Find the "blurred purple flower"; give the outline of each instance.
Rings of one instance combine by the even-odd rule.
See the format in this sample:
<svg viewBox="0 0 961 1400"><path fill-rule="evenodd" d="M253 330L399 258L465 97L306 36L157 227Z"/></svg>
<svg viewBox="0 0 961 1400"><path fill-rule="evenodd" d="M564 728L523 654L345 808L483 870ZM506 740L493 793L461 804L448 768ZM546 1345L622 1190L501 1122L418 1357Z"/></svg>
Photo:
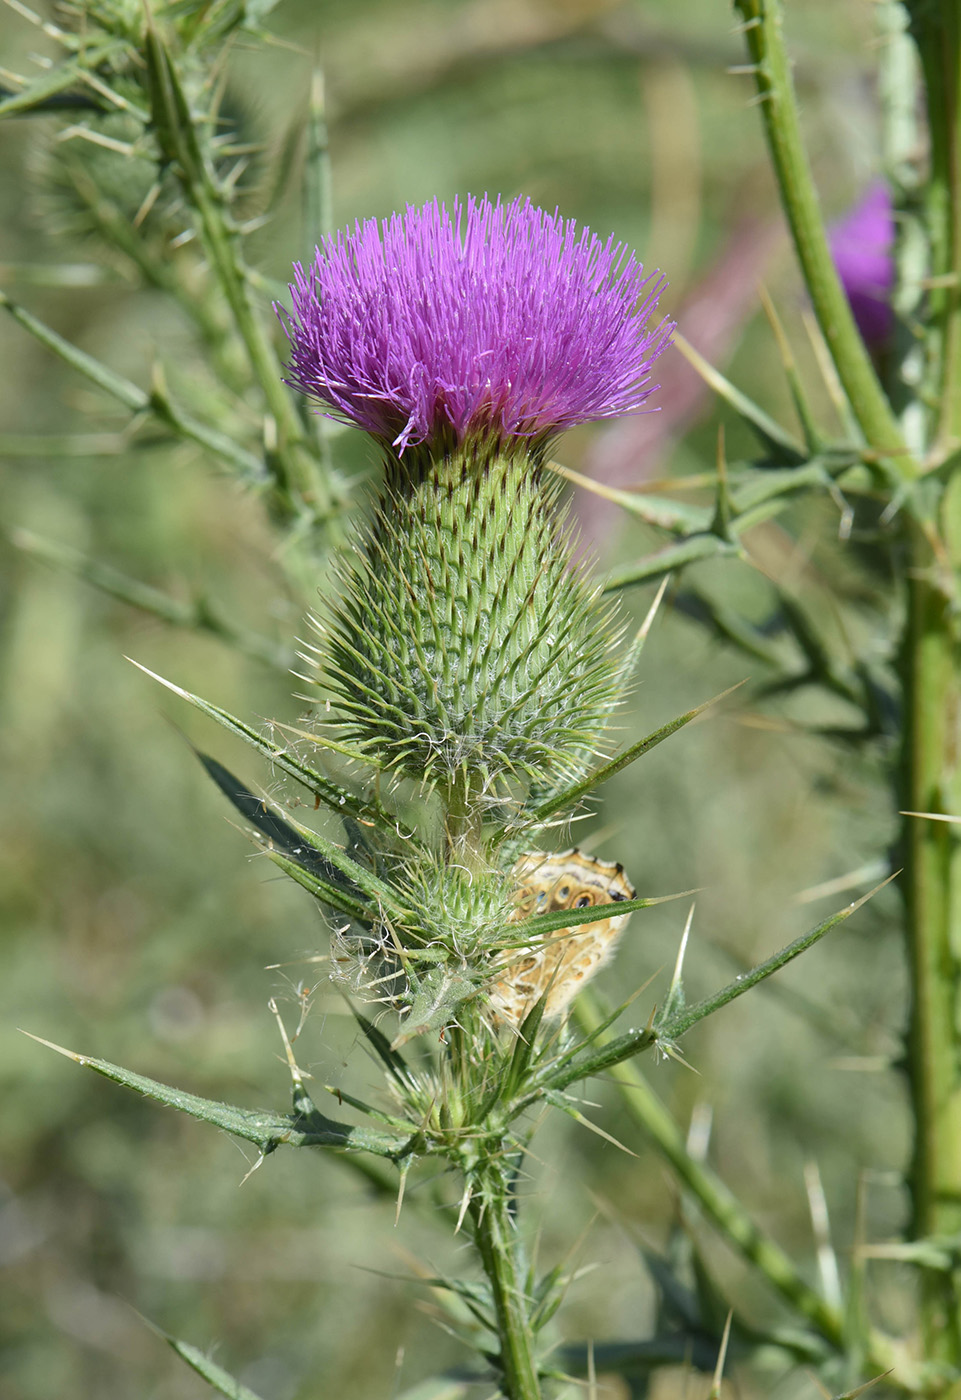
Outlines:
<svg viewBox="0 0 961 1400"><path fill-rule="evenodd" d="M650 383L651 366L670 341L673 325L666 320L647 326L666 281L659 274L647 275L622 244L606 241L522 200L493 204L486 198L454 203L452 213L436 200L379 224L373 219L323 241L310 268L295 265L292 316L281 312L292 348L288 383L401 451L423 441L443 444L478 435L501 441L516 437L542 441L575 424L637 412L656 387Z"/></svg>
<svg viewBox="0 0 961 1400"><path fill-rule="evenodd" d="M894 238L894 219L890 192L882 181L875 181L868 189L860 201L830 232L831 252L857 324L868 347L878 348L888 340L894 325L890 301L894 280L893 248Z"/></svg>

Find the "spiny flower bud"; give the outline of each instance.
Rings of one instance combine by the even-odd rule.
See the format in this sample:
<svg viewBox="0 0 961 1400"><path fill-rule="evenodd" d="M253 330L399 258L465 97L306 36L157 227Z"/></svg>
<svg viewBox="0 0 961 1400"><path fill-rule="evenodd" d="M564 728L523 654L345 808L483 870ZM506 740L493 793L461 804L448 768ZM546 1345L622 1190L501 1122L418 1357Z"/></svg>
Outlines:
<svg viewBox="0 0 961 1400"><path fill-rule="evenodd" d="M560 776L577 771L577 760L596 749L605 716L618 698L618 671L610 653L615 638L610 609L580 572L569 567L566 543L534 469L509 457L462 451L440 461L422 480L402 490L395 481L381 500L355 559L343 568L343 597L333 616L326 654L327 678L349 735L391 769L428 782L449 781L462 771L477 779L473 786L492 795L502 780Z"/></svg>

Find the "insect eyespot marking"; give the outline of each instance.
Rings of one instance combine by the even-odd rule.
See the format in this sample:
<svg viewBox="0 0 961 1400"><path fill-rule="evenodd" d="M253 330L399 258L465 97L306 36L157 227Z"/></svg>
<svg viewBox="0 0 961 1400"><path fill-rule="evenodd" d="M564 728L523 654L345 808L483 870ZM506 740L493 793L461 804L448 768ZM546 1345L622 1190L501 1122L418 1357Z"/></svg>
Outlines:
<svg viewBox="0 0 961 1400"><path fill-rule="evenodd" d="M593 901L590 895L585 894L576 899L573 906L575 909L588 907L592 905Z"/></svg>
<svg viewBox="0 0 961 1400"><path fill-rule="evenodd" d="M570 894L570 886L566 884L558 888L557 897L561 900L566 900Z"/></svg>
<svg viewBox="0 0 961 1400"><path fill-rule="evenodd" d="M627 900L627 896L621 892L616 890L611 890L609 893L611 902L619 902Z"/></svg>

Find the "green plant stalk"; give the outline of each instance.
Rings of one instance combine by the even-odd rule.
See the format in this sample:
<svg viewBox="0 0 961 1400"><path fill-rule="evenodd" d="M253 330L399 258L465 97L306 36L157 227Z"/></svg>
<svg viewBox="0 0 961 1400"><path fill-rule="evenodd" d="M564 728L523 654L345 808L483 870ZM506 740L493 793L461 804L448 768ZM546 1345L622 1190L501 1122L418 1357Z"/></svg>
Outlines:
<svg viewBox="0 0 961 1400"><path fill-rule="evenodd" d="M915 1144L911 1175L914 1238L954 1235L961 1229L961 1070L958 1033L959 955L961 951L961 843L952 824L907 816L903 828L904 888L912 995L908 1041L909 1074L915 1121ZM961 768L959 764L959 718L961 714L961 660L951 602L924 565L930 557L929 543L924 538L914 543L915 570L908 583L909 605L902 655L905 722L903 753L903 806L907 811L961 814ZM952 1271L928 1270L923 1274L923 1314L928 1355L961 1367L961 1279ZM957 538L953 554L956 566L960 558Z"/></svg>
<svg viewBox="0 0 961 1400"><path fill-rule="evenodd" d="M299 515L304 507L318 521L329 515L334 501L329 482L321 477L318 462L305 443L297 410L283 383L280 364L249 295L239 233L225 207L223 197L200 148L193 115L189 110L174 63L153 23L147 27L147 59L153 80L153 116L161 148L176 161L180 181L186 197L198 215L202 241L233 317L275 427L276 443L268 445L268 461L275 478L278 502L288 514Z"/></svg>
<svg viewBox="0 0 961 1400"><path fill-rule="evenodd" d="M477 1185L470 1207L475 1245L490 1286L499 1339L504 1392L509 1400L541 1400L530 1308L526 1294L518 1228L511 1215L509 1188L503 1159L489 1154L476 1170L475 1177Z"/></svg>
<svg viewBox="0 0 961 1400"><path fill-rule="evenodd" d="M959 322L957 288L935 285L925 295L923 277L931 271L939 281L961 267L957 130L961 20L953 0L950 5L888 4L879 12L885 153L899 207L895 253L897 271L894 307L899 319L892 387L907 438L918 453L938 459L949 451L958 429ZM961 1086L959 1082L958 973L961 932L959 845L949 824L905 816L901 833L907 948L912 991L907 1060L916 1134L910 1177L914 1238L954 1234L961 1223ZM908 811L961 812L958 773L959 661L955 593L961 536L951 478L930 477L927 484L929 521L909 532L906 611L901 641L901 678L904 703L900 806ZM951 1269L921 1268L921 1310L925 1355L956 1368L961 1364L961 1285ZM916 192L922 179L915 156L923 136L919 130L917 92L921 75L926 89L930 156L923 201Z"/></svg>
<svg viewBox="0 0 961 1400"><path fill-rule="evenodd" d="M926 91L930 148L925 214L930 243L932 286L930 290L926 331L931 377L928 387L938 407L934 451L939 457L956 447L961 439L961 205L961 12L955 0L939 0L923 4L915 0L906 5L922 66Z"/></svg>
<svg viewBox="0 0 961 1400"><path fill-rule="evenodd" d="M887 468L894 483L912 479L918 470L907 453L900 427L878 379L851 312L830 253L813 178L802 139L798 109L783 39L781 9L778 0L733 0L744 21L743 32L751 59L769 150L782 201L813 308L842 385L868 444L882 454L892 454Z"/></svg>
<svg viewBox="0 0 961 1400"><path fill-rule="evenodd" d="M27 310L11 300L0 289L0 306L31 335L70 366L127 407L136 415L151 414L177 435L198 445L230 465L246 480L259 484L264 478L263 462L225 434L194 419L172 402L162 384L156 381L149 394L66 340Z"/></svg>
<svg viewBox="0 0 961 1400"><path fill-rule="evenodd" d="M844 1315L816 1292L800 1274L790 1257L750 1219L744 1208L727 1186L707 1167L689 1156L682 1136L674 1120L633 1063L624 1061L607 1072L621 1091L623 1102L630 1116L641 1126L707 1215L733 1247L758 1270L770 1285L830 1344L842 1350L845 1345ZM584 1033L592 1034L603 1019L589 990L581 993L574 1004L574 1016ZM886 1338L875 1336L868 1341L868 1363L879 1372L889 1370L893 1364L892 1348ZM898 1377L892 1377L892 1383L899 1384L903 1373L900 1367Z"/></svg>
<svg viewBox="0 0 961 1400"><path fill-rule="evenodd" d="M14 546L31 556L70 573L106 594L159 619L169 625L214 636L238 653L255 659L287 675L294 659L291 651L268 638L237 627L221 616L217 607L202 595L185 602L65 545L44 539L26 530L17 529L11 532L10 539Z"/></svg>

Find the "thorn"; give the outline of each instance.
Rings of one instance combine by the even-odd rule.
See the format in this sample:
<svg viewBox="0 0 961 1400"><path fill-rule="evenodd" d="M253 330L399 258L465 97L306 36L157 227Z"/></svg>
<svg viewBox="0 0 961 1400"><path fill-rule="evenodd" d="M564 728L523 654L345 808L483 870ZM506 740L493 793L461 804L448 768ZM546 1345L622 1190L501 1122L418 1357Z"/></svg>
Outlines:
<svg viewBox="0 0 961 1400"><path fill-rule="evenodd" d="M19 1027L20 1032L42 1045L53 1050L80 1065L84 1066L91 1063L91 1058L79 1054Z"/></svg>
<svg viewBox="0 0 961 1400"><path fill-rule="evenodd" d="M265 1153L261 1150L257 1159L244 1175L239 1184L242 1187L253 1174L257 1170L261 1167L265 1159Z"/></svg>
<svg viewBox="0 0 961 1400"><path fill-rule="evenodd" d="M276 1002L275 998L271 997L268 1002L268 1008L275 1017L284 1046L288 1068L290 1072L293 1088L294 1107L299 1109L302 1104L313 1106L310 1097L305 1088L302 1074L293 1054L292 1047Z"/></svg>
<svg viewBox="0 0 961 1400"><path fill-rule="evenodd" d="M709 1396L709 1400L720 1400L723 1372L729 1340L733 1316L733 1309L729 1309L722 1338Z"/></svg>
<svg viewBox="0 0 961 1400"><path fill-rule="evenodd" d="M700 1076L700 1072L689 1062L684 1057L680 1052L675 1045L666 1040L659 1042L658 1049L665 1057L670 1058L692 1072Z"/></svg>
<svg viewBox="0 0 961 1400"><path fill-rule="evenodd" d="M459 1233L462 1225L473 1194L473 1186L467 1182L461 1199L460 1207L454 1232L455 1235Z"/></svg>
<svg viewBox="0 0 961 1400"><path fill-rule="evenodd" d="M397 1199L395 1211L395 1228L399 1223L401 1211L404 1199L407 1178L410 1167L410 1159L408 1158L401 1164Z"/></svg>
<svg viewBox="0 0 961 1400"><path fill-rule="evenodd" d="M823 1296L833 1307L841 1309L843 1297L836 1255L831 1240L829 1216L822 1182L816 1161L811 1160L804 1166L804 1177L816 1249L818 1269Z"/></svg>
<svg viewBox="0 0 961 1400"><path fill-rule="evenodd" d="M832 500L839 510L838 538L841 543L846 543L850 538L854 522L854 509L846 499L834 479L829 479L828 486L828 492Z"/></svg>
<svg viewBox="0 0 961 1400"><path fill-rule="evenodd" d="M697 902L692 902L682 936L668 997L669 1004L673 1004L676 995L680 987L682 975L683 964L686 952L694 914Z"/></svg>
<svg viewBox="0 0 961 1400"><path fill-rule="evenodd" d="M669 572L663 578L646 616L637 634L635 644L642 643L646 640L672 576Z"/></svg>

